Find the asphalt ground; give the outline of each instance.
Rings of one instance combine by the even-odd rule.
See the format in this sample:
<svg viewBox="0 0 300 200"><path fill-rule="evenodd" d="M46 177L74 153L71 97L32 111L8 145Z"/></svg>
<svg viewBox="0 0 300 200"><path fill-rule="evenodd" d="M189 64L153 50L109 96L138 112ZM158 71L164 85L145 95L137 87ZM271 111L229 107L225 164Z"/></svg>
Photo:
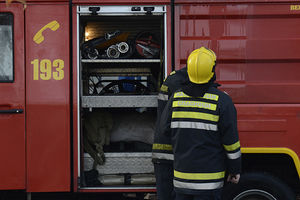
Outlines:
<svg viewBox="0 0 300 200"><path fill-rule="evenodd" d="M0 191L0 200L156 200L155 194L145 194L147 195L140 194L140 196L136 196L135 194L127 194L127 196L121 195L123 194L109 193L32 193L30 197L31 198L27 198L27 193L20 191L10 191L6 192ZM300 200L300 194L298 194L296 200Z"/></svg>

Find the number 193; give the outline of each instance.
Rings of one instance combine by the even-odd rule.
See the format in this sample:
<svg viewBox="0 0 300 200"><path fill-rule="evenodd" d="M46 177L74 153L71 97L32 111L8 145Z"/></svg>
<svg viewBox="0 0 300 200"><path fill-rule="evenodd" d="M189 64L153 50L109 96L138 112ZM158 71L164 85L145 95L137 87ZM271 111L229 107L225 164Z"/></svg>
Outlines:
<svg viewBox="0 0 300 200"><path fill-rule="evenodd" d="M34 59L31 63L33 66L33 80L40 80L38 79L45 80L49 80L53 78L55 80L62 80L64 77L64 61L60 59L56 59L51 62L51 60L47 59L42 59L40 62L39 59Z"/></svg>

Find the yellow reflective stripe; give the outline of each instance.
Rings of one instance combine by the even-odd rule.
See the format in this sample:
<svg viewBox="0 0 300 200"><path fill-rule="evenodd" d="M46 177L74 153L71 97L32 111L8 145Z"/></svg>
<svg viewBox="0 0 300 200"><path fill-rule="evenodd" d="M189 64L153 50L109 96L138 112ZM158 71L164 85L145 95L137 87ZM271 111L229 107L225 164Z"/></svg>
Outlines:
<svg viewBox="0 0 300 200"><path fill-rule="evenodd" d="M202 98L212 100L218 101L219 96L214 94L209 93L205 93L203 97L199 97ZM184 97L182 98L188 98L192 96L189 96L182 92L177 92L174 94L174 98L180 98Z"/></svg>
<svg viewBox="0 0 300 200"><path fill-rule="evenodd" d="M219 118L219 116L211 114L204 113L198 112L179 111L174 111L172 114L172 118L183 118L200 119L207 120L211 121L218 122Z"/></svg>
<svg viewBox="0 0 300 200"><path fill-rule="evenodd" d="M240 143L238 140L237 142L231 145L223 145L226 150L229 151L233 151L239 148L240 148Z"/></svg>
<svg viewBox="0 0 300 200"><path fill-rule="evenodd" d="M214 104L204 102L196 101L173 101L173 107L185 107L202 108L207 109L215 111L216 109L216 105Z"/></svg>
<svg viewBox="0 0 300 200"><path fill-rule="evenodd" d="M187 180L207 180L220 179L225 177L225 171L213 173L187 173L181 172L174 170L174 177Z"/></svg>
<svg viewBox="0 0 300 200"><path fill-rule="evenodd" d="M191 97L182 92L177 92L174 94L174 98L185 97Z"/></svg>
<svg viewBox="0 0 300 200"><path fill-rule="evenodd" d="M176 73L176 71L172 71L169 75L170 76Z"/></svg>
<svg viewBox="0 0 300 200"><path fill-rule="evenodd" d="M168 90L168 86L167 86L163 84L160 89L162 92L167 92Z"/></svg>
<svg viewBox="0 0 300 200"><path fill-rule="evenodd" d="M206 93L205 93L203 97L203 98L213 100L218 101L219 96L214 94Z"/></svg>
<svg viewBox="0 0 300 200"><path fill-rule="evenodd" d="M166 144L160 144L154 143L152 147L152 149L161 150L165 150L172 151L172 145Z"/></svg>
<svg viewBox="0 0 300 200"><path fill-rule="evenodd" d="M296 167L298 174L299 179L300 177L300 161L299 157L295 151L291 149L287 148L277 147L257 147L259 148L255 147L243 148L242 146L241 150L243 154L247 153L256 154L286 154L292 158L295 166Z"/></svg>

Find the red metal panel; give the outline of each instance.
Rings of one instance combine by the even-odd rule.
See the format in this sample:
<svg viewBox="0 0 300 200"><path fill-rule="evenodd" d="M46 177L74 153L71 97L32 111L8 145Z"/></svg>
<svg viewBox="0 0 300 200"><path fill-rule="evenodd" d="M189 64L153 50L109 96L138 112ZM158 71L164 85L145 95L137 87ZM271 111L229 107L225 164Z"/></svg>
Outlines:
<svg viewBox="0 0 300 200"><path fill-rule="evenodd" d="M223 4L226 3L224 4L232 3L237 4L254 3L275 3L273 2L280 3L289 3L294 2L298 3L300 1L296 0L175 0L175 3L186 4L204 3L217 4L215 3L221 4L219 3Z"/></svg>
<svg viewBox="0 0 300 200"><path fill-rule="evenodd" d="M29 5L26 9L26 82L27 122L27 191L32 192L61 191L70 191L70 121L69 60L69 23L68 4L63 5Z"/></svg>
<svg viewBox="0 0 300 200"><path fill-rule="evenodd" d="M294 9L293 4L278 4L274 3L262 4L253 4L249 3L237 4L202 4L184 5L176 4L176 31L175 35L176 39L176 62L177 66L181 66L185 65L186 59L190 52L194 49L204 45L214 50L218 56L217 77L218 81L223 84L223 89L227 91L233 98L236 103L296 103L300 102L300 93L296 92L300 89L300 68L298 67L300 63L300 9Z"/></svg>
<svg viewBox="0 0 300 200"><path fill-rule="evenodd" d="M69 0L26 0L27 3L32 2L44 3L48 3L63 2L69 2Z"/></svg>
<svg viewBox="0 0 300 200"><path fill-rule="evenodd" d="M286 147L291 149L300 155L299 135L300 125L300 120L299 116L300 110L300 104L251 104L253 105L245 104L237 104L238 118L238 127L240 135L241 143L242 147Z"/></svg>
<svg viewBox="0 0 300 200"><path fill-rule="evenodd" d="M176 64L178 68L184 66L189 53L194 49L203 46L213 49L217 55L217 65L216 69L217 79L222 85L221 89L226 91L232 97L238 112L238 125L242 147L288 147L300 155L299 137L300 133L300 120L299 116L300 110L300 64L300 8L294 1L263 1L242 1L203 1L175 0L175 42Z"/></svg>
<svg viewBox="0 0 300 200"><path fill-rule="evenodd" d="M166 17L167 15L166 24L166 28L167 32L166 30L167 38L166 40L167 44L167 49L166 47L167 52L167 56L166 60L167 64L167 74L170 74L173 66L171 66L171 59L172 55L171 50L172 52L171 47L172 42L171 39L171 35L173 34L171 28L171 6L167 6L167 12Z"/></svg>
<svg viewBox="0 0 300 200"><path fill-rule="evenodd" d="M0 110L23 109L24 112L20 114L0 114L0 125L1 129L0 134L0 158L1 156L0 175L1 179L0 184L0 190L8 190L25 189L25 84L24 50L24 21L23 6L19 4L8 7L4 4L0 4L0 12L9 12L13 14L14 21L13 24L13 29L14 73L14 81L11 83L0 83Z"/></svg>

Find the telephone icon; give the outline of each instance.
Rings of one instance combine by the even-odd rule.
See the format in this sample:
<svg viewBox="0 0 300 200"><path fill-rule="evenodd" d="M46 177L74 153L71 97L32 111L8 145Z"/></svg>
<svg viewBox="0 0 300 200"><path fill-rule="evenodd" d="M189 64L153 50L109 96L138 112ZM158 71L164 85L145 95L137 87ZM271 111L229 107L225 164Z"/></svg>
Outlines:
<svg viewBox="0 0 300 200"><path fill-rule="evenodd" d="M51 29L49 30L55 31L60 27L59 23L55 20L53 21L52 21L47 24L38 31L33 38L33 41L38 44L39 44L44 41L43 31L47 30L45 29Z"/></svg>

